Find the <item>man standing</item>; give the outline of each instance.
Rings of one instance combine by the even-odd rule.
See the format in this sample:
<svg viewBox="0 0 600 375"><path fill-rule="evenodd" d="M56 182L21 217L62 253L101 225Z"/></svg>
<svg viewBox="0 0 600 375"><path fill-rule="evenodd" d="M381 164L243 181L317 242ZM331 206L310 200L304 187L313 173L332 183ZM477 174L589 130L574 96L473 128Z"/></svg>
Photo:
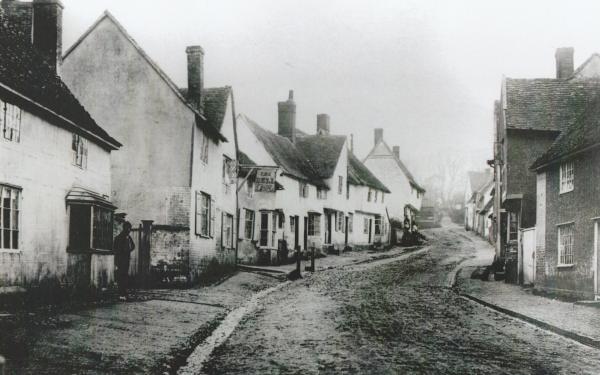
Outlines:
<svg viewBox="0 0 600 375"><path fill-rule="evenodd" d="M130 222L124 220L121 232L115 237L114 241L115 263L117 270L116 276L118 287L119 299L124 301L127 300L128 277L130 258L130 253L136 248L130 235L132 226Z"/></svg>

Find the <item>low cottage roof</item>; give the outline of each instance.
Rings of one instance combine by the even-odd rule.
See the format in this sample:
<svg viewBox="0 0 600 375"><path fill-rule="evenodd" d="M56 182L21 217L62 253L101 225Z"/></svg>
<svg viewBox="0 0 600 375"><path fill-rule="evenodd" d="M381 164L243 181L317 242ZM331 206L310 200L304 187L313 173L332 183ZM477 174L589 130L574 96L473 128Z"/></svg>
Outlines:
<svg viewBox="0 0 600 375"><path fill-rule="evenodd" d="M531 169L541 169L546 166L556 163L574 153L593 147L600 146L600 97L588 106L587 110L565 131L560 135L546 152L533 163Z"/></svg>
<svg viewBox="0 0 600 375"><path fill-rule="evenodd" d="M530 79L516 79L506 78L505 82L506 108L506 123L507 129L561 131L569 127L585 109L600 93L600 80L588 80Z"/></svg>
<svg viewBox="0 0 600 375"><path fill-rule="evenodd" d="M33 102L36 108L52 118L57 125L66 126L72 126L88 134L87 138L109 149L117 149L122 145L100 127L71 92L52 67L46 63L38 51L34 48L32 44L20 38L11 25L7 25L0 22L0 89L16 99Z"/></svg>
<svg viewBox="0 0 600 375"><path fill-rule="evenodd" d="M389 189L375 177L367 167L350 151L348 154L348 182L353 185L359 185L366 186L383 191L383 192L390 193Z"/></svg>
<svg viewBox="0 0 600 375"><path fill-rule="evenodd" d="M302 152L316 171L319 177L323 179L331 178L334 173L339 160L340 156L346 137L337 135L305 135L296 137L296 146L300 152Z"/></svg>
<svg viewBox="0 0 600 375"><path fill-rule="evenodd" d="M263 145L265 149L273 159L276 164L282 168L285 173L295 178L305 181L322 188L329 189L319 174L300 150L287 138L266 130L245 115L240 114L240 118L247 124L249 128L256 137Z"/></svg>

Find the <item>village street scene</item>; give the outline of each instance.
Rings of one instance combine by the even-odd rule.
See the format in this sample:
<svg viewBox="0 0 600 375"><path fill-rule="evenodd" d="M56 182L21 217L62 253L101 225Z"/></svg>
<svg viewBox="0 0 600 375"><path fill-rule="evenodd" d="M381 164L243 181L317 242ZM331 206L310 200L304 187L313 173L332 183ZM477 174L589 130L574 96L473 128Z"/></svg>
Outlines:
<svg viewBox="0 0 600 375"><path fill-rule="evenodd" d="M582 0L579 19L563 19L570 6L562 2L488 4L467 0L448 2L384 1L375 5L361 1L228 1L0 0L0 374L600 374L600 168L600 45L595 18L600 6Z"/></svg>

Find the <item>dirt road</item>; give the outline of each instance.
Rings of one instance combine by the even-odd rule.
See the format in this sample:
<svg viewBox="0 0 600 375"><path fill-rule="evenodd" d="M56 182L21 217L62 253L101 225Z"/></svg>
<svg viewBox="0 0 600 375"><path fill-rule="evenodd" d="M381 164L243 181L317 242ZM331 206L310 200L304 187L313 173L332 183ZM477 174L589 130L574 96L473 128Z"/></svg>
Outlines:
<svg viewBox="0 0 600 375"><path fill-rule="evenodd" d="M431 239L429 250L399 260L368 263L319 272L307 279L287 285L264 298L257 310L246 316L228 339L213 352L201 370L210 374L252 374L363 373L368 374L407 373L474 374L600 374L600 352L485 308L462 298L447 286L460 262L476 255L478 244L457 227L446 227L428 232Z"/></svg>

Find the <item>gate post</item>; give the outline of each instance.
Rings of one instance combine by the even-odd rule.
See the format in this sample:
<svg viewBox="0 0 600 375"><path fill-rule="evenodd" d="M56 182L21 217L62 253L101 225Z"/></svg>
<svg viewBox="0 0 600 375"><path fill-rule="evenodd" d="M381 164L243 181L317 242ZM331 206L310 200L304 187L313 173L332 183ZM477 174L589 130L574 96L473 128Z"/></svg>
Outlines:
<svg viewBox="0 0 600 375"><path fill-rule="evenodd" d="M140 286L144 287L148 287L149 279L150 268L151 240L152 226L153 220L142 220L141 230L140 233L138 267L138 275Z"/></svg>
<svg viewBox="0 0 600 375"><path fill-rule="evenodd" d="M0 356L0 375L4 375L5 373L5 365L6 361L5 361L4 357Z"/></svg>

